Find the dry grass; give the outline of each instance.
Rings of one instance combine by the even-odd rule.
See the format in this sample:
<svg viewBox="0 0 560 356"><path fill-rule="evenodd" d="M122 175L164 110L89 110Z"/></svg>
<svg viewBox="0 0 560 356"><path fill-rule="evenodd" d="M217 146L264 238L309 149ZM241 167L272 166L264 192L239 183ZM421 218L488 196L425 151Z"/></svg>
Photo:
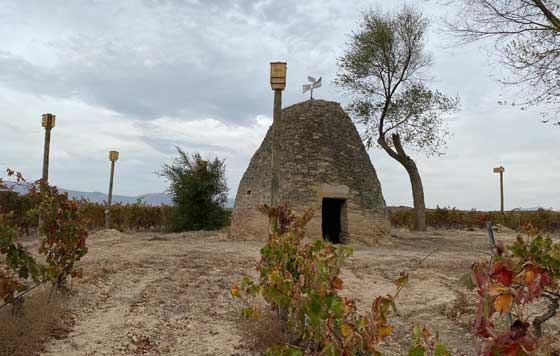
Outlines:
<svg viewBox="0 0 560 356"><path fill-rule="evenodd" d="M279 321L275 314L266 308L261 319L260 320L250 319L246 319L240 316L239 324L244 346L248 349L261 355L266 349L278 344L284 344L288 342L288 338L283 331L283 323Z"/></svg>
<svg viewBox="0 0 560 356"><path fill-rule="evenodd" d="M43 349L46 342L52 338L60 339L66 337L69 331L71 321L65 317L64 300L66 297L57 292L51 293L49 287L41 287L25 296L22 309L23 314L18 316L14 314L12 306L7 306L0 310L0 356L29 356L39 354Z"/></svg>

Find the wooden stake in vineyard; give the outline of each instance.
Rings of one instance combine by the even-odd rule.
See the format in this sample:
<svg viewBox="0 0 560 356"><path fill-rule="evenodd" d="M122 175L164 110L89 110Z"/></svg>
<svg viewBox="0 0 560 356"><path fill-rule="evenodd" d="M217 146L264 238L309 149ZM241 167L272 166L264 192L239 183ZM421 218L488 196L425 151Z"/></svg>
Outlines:
<svg viewBox="0 0 560 356"><path fill-rule="evenodd" d="M272 137L271 172L271 206L274 207L278 205L279 201L279 150L279 139L281 112L282 100L282 91L285 89L286 83L287 62L270 62L270 80L271 86L274 91L274 105L273 114Z"/></svg>
<svg viewBox="0 0 560 356"><path fill-rule="evenodd" d="M110 176L109 189L107 207L105 211L106 219L106 229L110 229L111 227L111 212L112 196L114 176L115 164L119 157L119 152L117 151L110 151L109 154L109 159L111 162L111 171Z"/></svg>
<svg viewBox="0 0 560 356"><path fill-rule="evenodd" d="M501 213L504 213L504 198L503 179L503 173L505 172L505 168L502 166L492 169L494 173L499 173L500 175L500 193L501 209Z"/></svg>
<svg viewBox="0 0 560 356"><path fill-rule="evenodd" d="M50 113L42 114L42 125L45 129L44 151L43 160L42 175L42 179L45 183L48 182L49 159L50 145L51 135L51 131L55 126L56 119L56 115Z"/></svg>

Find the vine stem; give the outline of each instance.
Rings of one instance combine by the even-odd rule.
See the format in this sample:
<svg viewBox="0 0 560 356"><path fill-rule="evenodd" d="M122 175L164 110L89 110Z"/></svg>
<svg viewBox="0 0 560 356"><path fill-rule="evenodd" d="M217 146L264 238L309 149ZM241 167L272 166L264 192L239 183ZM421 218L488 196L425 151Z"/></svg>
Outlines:
<svg viewBox="0 0 560 356"><path fill-rule="evenodd" d="M41 282L37 284L20 293L13 298L14 301L19 299L32 290L41 285L45 283L43 282ZM10 304L11 304L11 302L7 302L0 306L0 310L1 309Z"/></svg>

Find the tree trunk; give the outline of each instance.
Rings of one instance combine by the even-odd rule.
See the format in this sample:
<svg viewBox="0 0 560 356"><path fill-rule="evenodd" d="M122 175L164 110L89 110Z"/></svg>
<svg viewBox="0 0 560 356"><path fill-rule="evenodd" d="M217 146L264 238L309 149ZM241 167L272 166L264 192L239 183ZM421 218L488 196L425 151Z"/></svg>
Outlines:
<svg viewBox="0 0 560 356"><path fill-rule="evenodd" d="M426 217L424 195L422 181L418 170L416 165L414 161L410 160L410 163L406 165L403 164L409 176L411 183L413 197L413 201L415 213L415 221L414 230L422 231L426 231Z"/></svg>
<svg viewBox="0 0 560 356"><path fill-rule="evenodd" d="M412 188L413 202L415 214L415 221L413 229L419 231L426 231L426 212L422 180L415 162L405 152L400 141L400 138L398 134L393 134L392 137L395 150L392 149L387 143L384 136L378 137L378 142L382 147L390 156L401 164L406 170L409 176Z"/></svg>

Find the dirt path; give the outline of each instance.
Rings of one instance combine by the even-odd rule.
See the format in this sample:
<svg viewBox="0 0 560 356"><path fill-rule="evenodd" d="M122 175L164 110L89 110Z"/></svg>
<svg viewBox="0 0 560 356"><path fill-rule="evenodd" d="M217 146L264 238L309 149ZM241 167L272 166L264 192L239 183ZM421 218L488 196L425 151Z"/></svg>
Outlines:
<svg viewBox="0 0 560 356"><path fill-rule="evenodd" d="M168 235L142 234L129 235L106 231L93 235L89 243L89 251L84 263L84 278L75 286L76 294L71 308L77 313L76 325L67 339L54 342L48 345L46 355L127 355L136 354L159 355L207 355L234 354L241 341L236 330L236 322L240 317L230 306L231 302L228 293L231 284L254 266L258 244L246 246L250 254L242 254L243 245L229 242L224 234Z"/></svg>
<svg viewBox="0 0 560 356"><path fill-rule="evenodd" d="M43 355L220 355L235 356L259 354L258 345L247 337L252 327L261 333L267 324L252 325L240 318L240 304L232 301L229 295L229 288L245 274L254 274L254 268L262 242L229 240L226 233L155 234L151 233L124 234L114 231L103 231L91 236L89 243L89 253L83 262L84 278L76 283L70 308L75 315L76 324L66 339L51 341ZM405 355L407 333L414 322L425 323L448 343L454 355L476 355L477 341L468 333L472 310L468 306L469 292L463 289L459 280L468 269L473 260L483 258L488 250L485 232L437 231L419 234L399 230L375 248L357 247L343 272L345 291L353 296L361 308L367 308L375 296L393 291L392 280L403 270L411 271L411 281L398 299L399 315L394 319L395 333L384 346L385 355ZM511 240L514 234L498 234L499 239Z"/></svg>

